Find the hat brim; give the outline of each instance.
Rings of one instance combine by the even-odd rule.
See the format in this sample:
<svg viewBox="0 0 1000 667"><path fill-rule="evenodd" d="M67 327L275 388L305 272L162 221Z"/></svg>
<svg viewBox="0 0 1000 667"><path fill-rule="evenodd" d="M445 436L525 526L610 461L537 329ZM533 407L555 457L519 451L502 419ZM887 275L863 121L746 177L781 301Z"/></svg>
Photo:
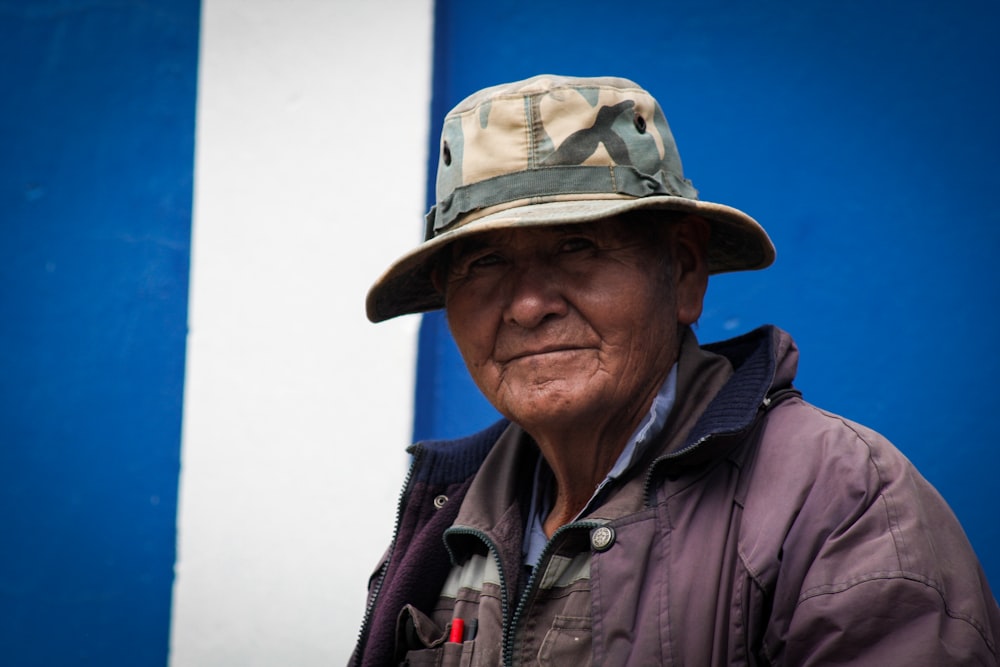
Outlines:
<svg viewBox="0 0 1000 667"><path fill-rule="evenodd" d="M461 238L494 230L524 227L539 227L592 222L637 210L654 210L686 212L700 216L710 223L711 232L707 256L709 272L715 274L734 271L763 269L773 263L775 256L774 246L761 225L744 212L725 205L677 196L650 196L625 200L617 199L560 201L518 206L487 215L442 233L399 258L372 285L366 298L366 310L369 321L379 322L402 315L436 310L444 307L444 298L431 281L435 255L449 244Z"/></svg>

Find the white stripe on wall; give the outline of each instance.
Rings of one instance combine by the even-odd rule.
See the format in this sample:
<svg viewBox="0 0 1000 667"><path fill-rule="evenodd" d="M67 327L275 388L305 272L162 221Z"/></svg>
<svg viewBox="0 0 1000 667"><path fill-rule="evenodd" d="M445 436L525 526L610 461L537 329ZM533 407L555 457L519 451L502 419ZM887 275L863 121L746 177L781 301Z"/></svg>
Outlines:
<svg viewBox="0 0 1000 667"><path fill-rule="evenodd" d="M326 665L346 663L362 616L368 575L388 541L411 428L417 321L413 316L375 326L363 317L366 288L390 261L419 240L423 212L430 87L432 1L203 0L189 339L170 665L174 667L201 665Z"/></svg>

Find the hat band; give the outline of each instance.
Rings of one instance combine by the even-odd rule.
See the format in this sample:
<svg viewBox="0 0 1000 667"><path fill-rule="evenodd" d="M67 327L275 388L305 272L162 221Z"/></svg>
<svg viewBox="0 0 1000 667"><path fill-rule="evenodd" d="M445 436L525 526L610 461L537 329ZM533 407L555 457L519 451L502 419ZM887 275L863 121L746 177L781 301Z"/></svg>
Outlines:
<svg viewBox="0 0 1000 667"><path fill-rule="evenodd" d="M637 197L656 195L686 196L678 188L671 185L662 172L652 175L641 172L633 166L616 165L612 166L555 166L504 174L457 188L430 210L426 217L425 240L429 240L452 225L462 216L479 209L514 201L538 197L556 197L562 195L609 193Z"/></svg>

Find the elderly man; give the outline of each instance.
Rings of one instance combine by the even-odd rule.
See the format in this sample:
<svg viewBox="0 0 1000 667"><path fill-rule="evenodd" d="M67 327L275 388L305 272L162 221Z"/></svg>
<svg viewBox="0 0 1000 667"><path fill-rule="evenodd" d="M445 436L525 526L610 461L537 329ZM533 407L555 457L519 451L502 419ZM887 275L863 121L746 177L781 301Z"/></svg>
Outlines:
<svg viewBox="0 0 1000 667"><path fill-rule="evenodd" d="M877 433L808 404L793 387L798 351L788 334L769 326L729 341L700 347L690 327L700 316L709 274L767 267L775 249L761 226L738 209L699 200L683 172L671 132L656 100L630 80L543 76L478 92L458 105L443 122L436 205L428 215L426 241L392 265L367 295L371 321L443 307L455 340L474 381L505 420L463 440L417 443L402 497L395 537L370 583L369 602L353 665L794 665L833 664L908 665L997 664L1000 612L964 533L941 498L894 447Z"/></svg>

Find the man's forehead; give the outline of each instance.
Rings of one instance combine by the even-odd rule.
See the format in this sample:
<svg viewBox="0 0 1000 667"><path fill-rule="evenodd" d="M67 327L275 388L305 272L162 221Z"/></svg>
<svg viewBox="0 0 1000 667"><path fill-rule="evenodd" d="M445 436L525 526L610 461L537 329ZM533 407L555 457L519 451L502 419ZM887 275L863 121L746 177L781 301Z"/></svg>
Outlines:
<svg viewBox="0 0 1000 667"><path fill-rule="evenodd" d="M492 245L514 243L544 243L547 239L560 238L568 235L581 234L606 238L616 238L630 235L627 226L617 219L610 218L604 220L570 224L523 227L511 227L486 231L456 240L451 246L454 252L462 252Z"/></svg>
<svg viewBox="0 0 1000 667"><path fill-rule="evenodd" d="M585 235L598 241L618 245L632 245L636 243L659 247L670 240L670 228L687 220L701 220L696 216L658 212L634 212L630 214L614 216L586 222L552 225L528 226L513 226L479 232L454 241L446 252L453 258L488 247L510 245L528 246L535 245L541 246L559 239L574 235Z"/></svg>

